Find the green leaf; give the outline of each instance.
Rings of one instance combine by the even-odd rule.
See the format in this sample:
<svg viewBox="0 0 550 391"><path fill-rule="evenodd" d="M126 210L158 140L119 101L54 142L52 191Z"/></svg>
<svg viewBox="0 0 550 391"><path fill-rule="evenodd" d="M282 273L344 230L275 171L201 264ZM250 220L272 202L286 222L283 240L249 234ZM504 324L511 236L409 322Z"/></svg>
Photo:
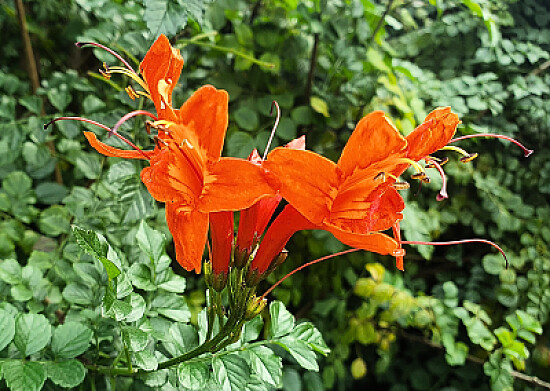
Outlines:
<svg viewBox="0 0 550 391"><path fill-rule="evenodd" d="M86 325L75 322L66 322L55 329L53 334L51 348L56 357L63 358L73 358L82 354L89 348L92 337L92 332Z"/></svg>
<svg viewBox="0 0 550 391"><path fill-rule="evenodd" d="M330 117L329 111L328 108L328 104L322 99L314 96L310 98L310 105L313 110L321 114L325 117Z"/></svg>
<svg viewBox="0 0 550 391"><path fill-rule="evenodd" d="M88 179L98 179L101 173L101 169L102 167L101 162L101 158L96 154L81 152L77 157L75 162L77 167L84 175Z"/></svg>
<svg viewBox="0 0 550 391"><path fill-rule="evenodd" d="M228 355L214 358L212 362L212 366L215 378L223 391L240 391L244 389L250 376L250 369L246 361L242 358L235 354L230 354Z"/></svg>
<svg viewBox="0 0 550 391"><path fill-rule="evenodd" d="M31 300L33 296L33 292L26 286L22 284L19 284L12 286L10 292L14 300L23 302Z"/></svg>
<svg viewBox="0 0 550 391"><path fill-rule="evenodd" d="M92 303L93 295L91 289L87 287L77 283L70 283L63 289L62 296L66 300L70 303L84 305L89 305Z"/></svg>
<svg viewBox="0 0 550 391"><path fill-rule="evenodd" d="M533 316L522 310L517 309L519 310L516 310L516 315L522 327L532 332L540 335L543 331L540 322L537 321Z"/></svg>
<svg viewBox="0 0 550 391"><path fill-rule="evenodd" d="M28 356L37 352L44 348L50 341L51 333L51 325L44 315L38 314L19 314L16 319L15 324L15 330L14 343L23 356Z"/></svg>
<svg viewBox="0 0 550 391"><path fill-rule="evenodd" d="M209 377L209 370L208 366L204 363L198 362L194 362L186 363L184 362L177 367L177 373L178 379L181 385L187 389L194 391L200 390L206 387Z"/></svg>
<svg viewBox="0 0 550 391"><path fill-rule="evenodd" d="M133 355L135 364L140 368L147 371L155 371L158 366L158 362L154 355L151 351L147 350L136 352Z"/></svg>
<svg viewBox="0 0 550 391"><path fill-rule="evenodd" d="M173 36L186 26L188 15L186 8L179 5L179 4L162 0L145 0L145 11L143 17L152 36L156 36L163 34L170 36Z"/></svg>
<svg viewBox="0 0 550 391"><path fill-rule="evenodd" d="M186 284L186 279L170 271L166 276L170 277L159 284L159 288L161 288L169 292L177 293L181 293L185 290Z"/></svg>
<svg viewBox="0 0 550 391"><path fill-rule="evenodd" d="M22 275L22 268L16 260L12 259L7 259L0 262L0 280L12 285L19 284L23 282Z"/></svg>
<svg viewBox="0 0 550 391"><path fill-rule="evenodd" d="M35 191L38 201L45 204L55 204L60 203L63 199L68 193L68 190L66 186L53 182L43 182L38 185L35 189Z"/></svg>
<svg viewBox="0 0 550 391"><path fill-rule="evenodd" d="M54 383L59 386L67 388L76 387L82 383L86 374L86 370L83 364L79 361L75 359L65 361L49 363L47 367L47 374L49 379Z"/></svg>
<svg viewBox="0 0 550 391"><path fill-rule="evenodd" d="M23 194L27 193L31 189L32 185L32 181L30 177L23 172L17 171L11 173L3 180L2 185L3 188L6 193L13 198L20 199Z"/></svg>
<svg viewBox="0 0 550 391"><path fill-rule="evenodd" d="M46 372L42 364L36 362L16 360L10 360L2 363L2 371L8 388L12 391L39 391L42 387L46 379Z"/></svg>
<svg viewBox="0 0 550 391"><path fill-rule="evenodd" d="M154 230L148 226L146 222L142 220L136 234L136 238L139 246L149 257L155 264L163 254L165 249L165 239L163 234L158 231Z"/></svg>
<svg viewBox="0 0 550 391"><path fill-rule="evenodd" d="M285 335L289 333L294 327L295 322L294 317L285 307L282 302L276 301L271 303L269 310L271 319L270 320L270 335L273 337L277 337Z"/></svg>
<svg viewBox="0 0 550 391"><path fill-rule="evenodd" d="M108 245L103 237L93 231L85 230L75 226L73 226L73 233L80 247L87 253L102 262L106 270L109 279L112 279L116 277L120 274L120 270L113 262L106 258L108 249Z"/></svg>
<svg viewBox="0 0 550 391"><path fill-rule="evenodd" d="M54 205L42 211L38 224L39 224L40 231L49 236L57 236L70 231L70 221L71 217L68 211L65 207L58 205Z"/></svg>
<svg viewBox="0 0 550 391"><path fill-rule="evenodd" d="M72 98L71 94L68 91L67 84L63 84L56 88L49 88L47 92L47 96L51 104L60 112L64 111L67 106L71 102Z"/></svg>
<svg viewBox="0 0 550 391"><path fill-rule="evenodd" d="M249 360L253 372L257 374L263 381L275 387L280 387L282 380L282 359L278 356L270 349L264 346L259 346L246 350L249 356Z"/></svg>
<svg viewBox="0 0 550 391"><path fill-rule="evenodd" d="M174 357L181 355L193 349L198 346L198 337L197 332L192 325L180 323L174 323L169 327L168 337L163 344L171 355Z"/></svg>
<svg viewBox="0 0 550 391"><path fill-rule="evenodd" d="M146 303L143 297L136 293L131 293L124 301L131 307L131 312L126 315L124 319L127 322L132 322L140 320L143 316L146 309Z"/></svg>
<svg viewBox="0 0 550 391"><path fill-rule="evenodd" d="M133 285L138 288L147 291L153 291L157 289L156 284L151 280L153 279L152 274L150 268L146 265L142 263L135 263L129 268L128 275Z"/></svg>
<svg viewBox="0 0 550 391"><path fill-rule="evenodd" d="M15 334L15 318L12 314L5 310L0 309L0 330L3 330L0 334L0 351L2 351L12 340Z"/></svg>
<svg viewBox="0 0 550 391"><path fill-rule="evenodd" d="M39 96L33 95L28 95L19 99L19 103L26 108L31 112L34 114L39 115L41 114L42 106L42 100Z"/></svg>
<svg viewBox="0 0 550 391"><path fill-rule="evenodd" d="M240 128L245 130L250 131L258 130L259 122L259 118L257 112L246 106L243 106L236 110L234 114L235 120L237 124Z"/></svg>
<svg viewBox="0 0 550 391"><path fill-rule="evenodd" d="M144 331L136 327L127 326L123 328L122 333L126 345L132 352L138 352L144 350L147 345L148 341L148 334Z"/></svg>
<svg viewBox="0 0 550 391"><path fill-rule="evenodd" d="M315 327L312 323L308 322L301 323L292 330L289 335L308 343L310 347L319 353L325 355L325 356L329 354L330 350L323 339L321 334Z"/></svg>
<svg viewBox="0 0 550 391"><path fill-rule="evenodd" d="M307 342L299 340L293 337L287 336L275 341L275 342L289 352L293 358L297 361L300 366L307 370L315 371L319 371L316 354L308 344Z"/></svg>

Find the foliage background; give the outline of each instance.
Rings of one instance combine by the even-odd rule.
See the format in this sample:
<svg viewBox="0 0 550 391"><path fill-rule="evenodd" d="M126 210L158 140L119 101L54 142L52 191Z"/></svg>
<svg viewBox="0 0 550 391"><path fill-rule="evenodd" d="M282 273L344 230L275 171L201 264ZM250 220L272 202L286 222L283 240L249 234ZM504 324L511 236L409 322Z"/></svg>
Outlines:
<svg viewBox="0 0 550 391"><path fill-rule="evenodd" d="M475 162L462 166L453 154L447 166L450 200L435 202L438 181L419 190L414 182L404 196L408 199L403 228L407 240L446 240L481 237L497 241L511 258L508 270L492 249L477 245L408 248L404 274L396 270L391 259L359 252L314 266L290 278L271 295L285 303L297 317L311 320L321 331L332 352L321 364L320 372L304 372L292 363L284 367L283 382L285 390L355 389L361 386L393 390L525 390L548 386L550 359L549 325L550 295L549 218L550 162L545 151L549 145L550 7L546 0L280 1L221 0L210 3L176 0L46 0L24 2L27 25L39 78L33 81L14 0L0 2L1 51L0 68L0 292L4 311L9 304L21 312L44 313L53 325L75 312L92 294L84 273L73 267L79 256L70 224L101 232L116 249L138 259L135 236L142 219L168 236L161 209L139 183L139 164L107 159L90 150L82 136L83 125L62 122L44 132L42 124L59 115L84 115L109 125L142 103L132 102L123 91L126 81L119 78L106 82L96 73L103 60L113 65L115 59L98 50L74 48L73 42L91 40L106 44L133 60L140 59L156 36L164 31L181 50L186 62L174 100L180 103L202 84L212 84L230 92L230 125L225 149L226 155L246 157L254 146L262 152L274 120L269 114L272 99L277 100L283 111L275 142L280 144L306 133L308 147L335 160L358 119L372 110L383 109L407 135L433 107L450 105L463 121L459 133L493 132L514 136L537 152L527 160L514 145L494 140L464 142L460 145L481 155ZM322 231L298 234L289 245L291 255L270 283L305 261L343 249L342 245ZM187 279L186 303L194 317L204 302L203 280L178 270ZM142 146L151 143L138 120L123 129ZM0 357L11 354L6 347Z"/></svg>

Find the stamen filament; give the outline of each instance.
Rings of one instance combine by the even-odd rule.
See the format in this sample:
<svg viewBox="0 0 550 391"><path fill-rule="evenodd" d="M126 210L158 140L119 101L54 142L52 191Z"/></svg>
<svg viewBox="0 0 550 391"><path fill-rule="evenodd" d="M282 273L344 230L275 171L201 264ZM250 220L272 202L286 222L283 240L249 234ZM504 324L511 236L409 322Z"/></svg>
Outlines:
<svg viewBox="0 0 550 391"><path fill-rule="evenodd" d="M437 161L430 158L426 158L425 161L437 169L442 179L442 185L440 190L436 198L437 201L441 201L444 199L448 198L448 192L447 194L446 183L447 185L446 177L444 171L441 166Z"/></svg>
<svg viewBox="0 0 550 391"><path fill-rule="evenodd" d="M484 243L489 245L497 249L502 255L506 263L506 269L509 263L506 255L503 249L495 243L488 240L475 238L473 239L469 239L440 242L418 241L400 241L401 244L418 245L433 245L435 246L452 245L470 243L476 242L479 243Z"/></svg>
<svg viewBox="0 0 550 391"><path fill-rule="evenodd" d="M359 251L362 249L353 248L325 256L312 261L306 263L293 270L278 281L267 290L260 298L261 301L272 291L285 280L297 272L307 267L325 260L333 258L340 255L344 255L350 253Z"/></svg>
<svg viewBox="0 0 550 391"><path fill-rule="evenodd" d="M411 159L407 158L399 158L398 160L410 165L419 173L424 173L424 168L417 162Z"/></svg>
<svg viewBox="0 0 550 391"><path fill-rule="evenodd" d="M84 46L88 46L88 45L97 47L101 49L105 50L114 56L120 61L124 64L127 69L135 74L135 72L128 62L127 62L117 53L113 50L101 44L93 42L76 42L75 44L78 48L82 48Z"/></svg>
<svg viewBox="0 0 550 391"><path fill-rule="evenodd" d="M482 137L498 138L506 140L512 142L518 146L522 149L524 153L524 157L529 157L535 150L528 149L522 144L516 140L507 136L503 135L486 133L481 133L479 134L467 135L455 138L449 141L449 143L453 143L457 141L473 138Z"/></svg>
<svg viewBox="0 0 550 391"><path fill-rule="evenodd" d="M135 110L123 116L114 126L109 132L109 137L113 134L117 132L118 128L125 122L131 118L132 118L139 115L145 115L151 118L156 121L157 119L158 118L151 113L147 111L143 110Z"/></svg>
<svg viewBox="0 0 550 391"><path fill-rule="evenodd" d="M270 115L272 115L274 106L276 107L277 113L276 119L269 138L263 155L262 160L265 160L267 156L270 146L279 123L281 114L280 108L277 102L274 100L272 103L270 111Z"/></svg>
<svg viewBox="0 0 550 391"><path fill-rule="evenodd" d="M461 148L456 146L451 146L447 145L443 147L442 146L441 150L449 150L457 152L466 157L469 157L470 155L468 152Z"/></svg>

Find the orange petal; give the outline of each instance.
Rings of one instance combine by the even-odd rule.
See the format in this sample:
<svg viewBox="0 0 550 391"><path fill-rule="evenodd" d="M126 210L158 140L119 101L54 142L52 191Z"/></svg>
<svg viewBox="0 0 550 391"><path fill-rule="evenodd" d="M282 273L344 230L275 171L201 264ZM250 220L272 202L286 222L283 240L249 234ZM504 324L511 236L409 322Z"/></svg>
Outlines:
<svg viewBox="0 0 550 391"><path fill-rule="evenodd" d="M177 205L171 204L166 204L166 218L169 229L173 236L175 246L177 262L185 269L189 271L195 270L199 274L201 272L202 258L207 237L208 225L209 220L207 214L194 210L187 212L179 212Z"/></svg>
<svg viewBox="0 0 550 391"><path fill-rule="evenodd" d="M357 192L349 191L343 193L339 193L334 202L334 205L331 211L330 223L351 232L364 234L374 231L383 231L390 228L397 221L403 219L402 211L405 206L402 196L387 182L379 185L368 194L364 195L360 186Z"/></svg>
<svg viewBox="0 0 550 391"><path fill-rule="evenodd" d="M421 159L431 154L445 146L452 138L460 121L457 115L451 112L450 106L442 108L437 108L428 115L423 123L417 127L414 131L407 136L408 148L407 157L416 161Z"/></svg>
<svg viewBox="0 0 550 391"><path fill-rule="evenodd" d="M401 151L406 147L406 141L395 127L382 111L376 111L369 114L359 121L342 152L338 165L344 176L350 176L356 168L364 168L384 160Z"/></svg>
<svg viewBox="0 0 550 391"><path fill-rule="evenodd" d="M240 210L251 206L263 197L276 195L274 184L263 168L253 163L246 160L234 158L222 158L218 161L210 165L204 180L204 186L198 207L202 212L208 212L236 210Z"/></svg>
<svg viewBox="0 0 550 391"><path fill-rule="evenodd" d="M330 232L339 240L343 243L349 246L384 255L391 255L400 248L399 244L394 239L387 235L380 232L374 232L367 234L358 234L343 230L335 226L326 223L323 227Z"/></svg>
<svg viewBox="0 0 550 391"><path fill-rule="evenodd" d="M262 163L262 166L275 176L280 183L280 194L303 215L315 224L319 224L329 216L333 200L336 195L338 183L338 177L335 163L311 151L282 148L277 148L268 155L268 159Z"/></svg>
<svg viewBox="0 0 550 391"><path fill-rule="evenodd" d="M194 207L202 190L202 182L201 173L197 173L196 169L187 158L184 150L172 143L164 147L150 160L150 166L143 169L141 175L142 180L153 197L157 200L163 202L180 205L185 205L190 208Z"/></svg>
<svg viewBox="0 0 550 391"><path fill-rule="evenodd" d="M153 151L142 151L142 152L135 150L122 150L108 145L98 140L96 135L92 132L85 131L84 134L91 146L95 149L100 153L106 156L112 157L116 157L132 159L147 159L146 155L147 156L153 156Z"/></svg>
<svg viewBox="0 0 550 391"><path fill-rule="evenodd" d="M172 102L172 92L179 79L184 62L179 50L172 47L168 39L165 35L160 35L148 51L139 68L147 85L148 85L150 94L160 119L176 120L173 116L171 108Z"/></svg>
<svg viewBox="0 0 550 391"><path fill-rule="evenodd" d="M231 255L233 244L234 223L233 212L229 212L215 212L209 214L210 228L210 233L212 245L211 263L213 271L215 275L222 273L228 274Z"/></svg>
<svg viewBox="0 0 550 391"><path fill-rule="evenodd" d="M173 132L172 136L180 144L185 138L190 144L199 149L201 156L205 156L209 161L217 161L221 155L224 139L228 124L228 102L229 98L227 92L223 90L218 90L212 86L207 85L202 87L198 90L183 104L178 113L179 118L178 123L179 126L169 128Z"/></svg>

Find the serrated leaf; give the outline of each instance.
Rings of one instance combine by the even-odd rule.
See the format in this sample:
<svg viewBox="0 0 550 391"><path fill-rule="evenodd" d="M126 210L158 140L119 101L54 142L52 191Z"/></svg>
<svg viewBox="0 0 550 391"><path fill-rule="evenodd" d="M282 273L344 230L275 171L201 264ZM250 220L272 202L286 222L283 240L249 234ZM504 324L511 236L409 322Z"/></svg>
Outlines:
<svg viewBox="0 0 550 391"><path fill-rule="evenodd" d="M296 326L289 335L306 342L310 345L311 348L325 356L330 353L330 350L323 339L321 334L315 327L312 323L308 322L304 322Z"/></svg>
<svg viewBox="0 0 550 391"><path fill-rule="evenodd" d="M295 321L294 317L285 307L282 302L276 301L271 303L269 310L271 319L270 320L270 335L273 337L279 337L288 334L294 327Z"/></svg>
<svg viewBox="0 0 550 391"><path fill-rule="evenodd" d="M270 384L275 387L281 386L282 378L282 359L278 356L270 349L264 346L259 346L246 350L249 355L249 361L251 364L252 371L258 375L263 381Z"/></svg>
<svg viewBox="0 0 550 391"><path fill-rule="evenodd" d="M91 289L83 285L76 283L70 283L63 289L62 296L66 300L70 303L84 305L90 305L93 299L93 295Z"/></svg>
<svg viewBox="0 0 550 391"><path fill-rule="evenodd" d="M169 329L167 342L163 342L169 353L174 357L181 355L193 349L198 346L198 337L197 332L192 325L179 323L173 323Z"/></svg>
<svg viewBox="0 0 550 391"><path fill-rule="evenodd" d="M180 364L177 368L177 373L178 379L181 385L187 389L194 391L200 390L206 387L209 377L209 370L208 366L204 363L198 362L192 362L188 363L184 363Z"/></svg>
<svg viewBox="0 0 550 391"><path fill-rule="evenodd" d="M145 0L145 6L144 19L150 32L155 36L162 34L170 36L174 35L186 26L188 16L186 10L178 4L174 4L163 0Z"/></svg>
<svg viewBox="0 0 550 391"><path fill-rule="evenodd" d="M80 247L87 253L102 262L110 280L116 277L120 274L120 269L111 261L106 257L108 252L108 245L101 236L94 232L89 230L85 230L75 226L73 226L73 233Z"/></svg>
<svg viewBox="0 0 550 391"><path fill-rule="evenodd" d="M32 184L32 180L28 175L23 172L19 171L15 171L6 176L2 182L2 186L5 192L13 198L16 199L20 198L22 194L26 193L27 191L31 190Z"/></svg>
<svg viewBox="0 0 550 391"><path fill-rule="evenodd" d="M123 330L123 337L126 345L130 350L134 352L138 352L144 350L147 345L148 341L148 334L144 331L136 327L124 327Z"/></svg>
<svg viewBox="0 0 550 391"><path fill-rule="evenodd" d="M156 358L152 352L148 350L142 350L144 351L135 352L133 356L135 364L140 368L147 371L155 371L158 366L158 362Z"/></svg>
<svg viewBox="0 0 550 391"><path fill-rule="evenodd" d="M146 305L145 301L142 296L136 293L131 293L124 301L130 306L131 312L125 316L124 320L127 322L133 322L138 320L142 318L144 313L146 309Z"/></svg>
<svg viewBox="0 0 550 391"><path fill-rule="evenodd" d="M248 381L250 374L250 369L246 361L242 358L235 354L231 354L221 357L215 357L212 362L212 366L215 378L223 391L239 391L244 389Z"/></svg>
<svg viewBox="0 0 550 391"><path fill-rule="evenodd" d="M152 280L152 274L150 269L147 265L140 263L135 263L129 268L128 275L133 285L138 288L147 291L153 291L157 289L156 284Z"/></svg>
<svg viewBox="0 0 550 391"><path fill-rule="evenodd" d="M5 310L0 309L0 330L3 330L0 334L0 351L2 351L12 340L15 334L15 318L12 314Z"/></svg>
<svg viewBox="0 0 550 391"><path fill-rule="evenodd" d="M276 342L291 354L293 358L297 361L300 366L307 370L318 371L319 369L316 354L308 344L309 343L295 339L297 338L287 336L282 338Z"/></svg>
<svg viewBox="0 0 550 391"><path fill-rule="evenodd" d="M35 189L35 191L38 201L45 204L55 204L60 203L63 199L68 193L68 190L66 186L53 182L43 182L38 185Z"/></svg>
<svg viewBox="0 0 550 391"><path fill-rule="evenodd" d="M22 283L23 279L22 278L22 269L20 265L16 260L12 259L7 259L0 262L0 279L8 284L14 285L17 284Z"/></svg>
<svg viewBox="0 0 550 391"><path fill-rule="evenodd" d="M51 325L44 315L38 314L21 314L16 317L14 343L23 356L28 356L37 352L44 348L49 343L51 335Z"/></svg>
<svg viewBox="0 0 550 391"><path fill-rule="evenodd" d="M30 361L11 360L3 363L2 366L2 371L8 388L12 391L39 391L42 387L46 379L46 372L42 364Z"/></svg>
<svg viewBox="0 0 550 391"><path fill-rule="evenodd" d="M185 290L186 284L186 280L182 277L172 272L170 272L168 279L159 284L159 288L160 288L169 292L176 293L181 293Z"/></svg>
<svg viewBox="0 0 550 391"><path fill-rule="evenodd" d="M144 251L155 264L160 258L163 255L165 247L165 240L164 236L161 232L154 230L148 226L146 222L142 220L136 234L136 239L140 248Z"/></svg>
<svg viewBox="0 0 550 391"><path fill-rule="evenodd" d="M78 356L86 351L90 345L92 337L92 332L86 325L75 322L66 322L55 329L53 334L51 348L56 357L63 358L73 358Z"/></svg>
<svg viewBox="0 0 550 391"><path fill-rule="evenodd" d="M50 380L57 385L65 388L76 387L82 383L86 374L86 369L80 361L73 359L65 361L49 363L47 367L47 375Z"/></svg>

